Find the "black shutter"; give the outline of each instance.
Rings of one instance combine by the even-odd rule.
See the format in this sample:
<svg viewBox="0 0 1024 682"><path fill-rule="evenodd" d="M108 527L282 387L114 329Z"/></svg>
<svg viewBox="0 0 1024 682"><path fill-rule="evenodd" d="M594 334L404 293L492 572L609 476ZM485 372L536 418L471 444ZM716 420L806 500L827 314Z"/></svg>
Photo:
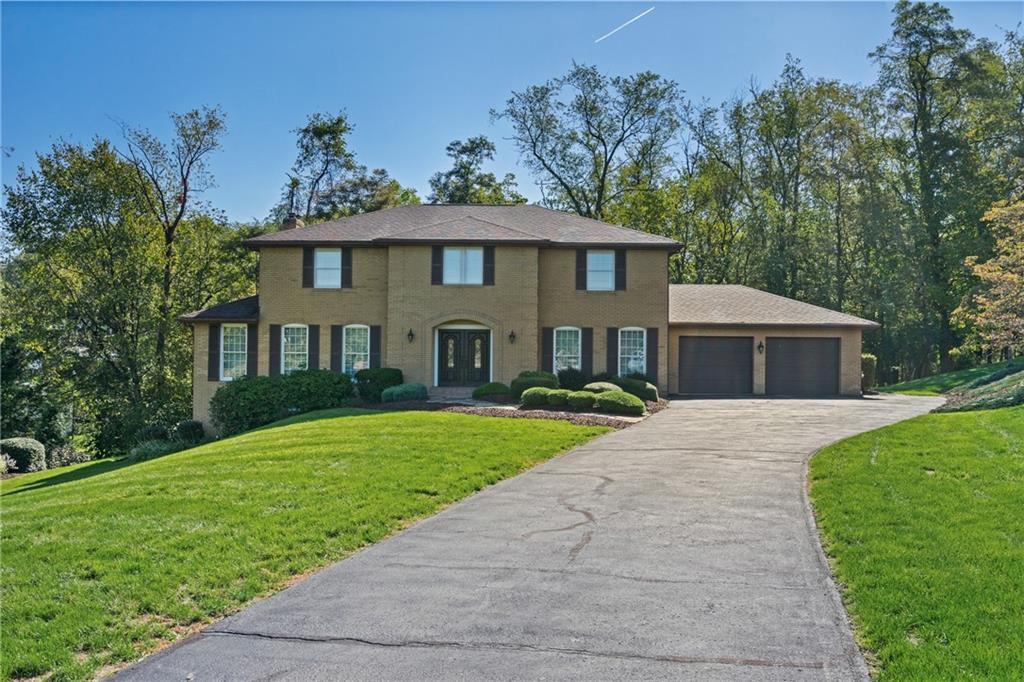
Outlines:
<svg viewBox="0 0 1024 682"><path fill-rule="evenodd" d="M587 286L587 251L584 249L576 249L576 290L586 290Z"/></svg>
<svg viewBox="0 0 1024 682"><path fill-rule="evenodd" d="M615 251L615 290L617 291L626 290L626 250L619 249Z"/></svg>
<svg viewBox="0 0 1024 682"><path fill-rule="evenodd" d="M370 325L370 368L377 368L381 367L381 354L382 330L380 325Z"/></svg>
<svg viewBox="0 0 1024 682"><path fill-rule="evenodd" d="M330 330L330 368L332 372L341 373L343 368L342 359L343 329L343 325L331 325Z"/></svg>
<svg viewBox="0 0 1024 682"><path fill-rule="evenodd" d="M554 329L551 327L544 327L542 330L542 350L541 367L542 371L553 372L554 335Z"/></svg>
<svg viewBox="0 0 1024 682"><path fill-rule="evenodd" d="M220 381L220 324L213 323L208 326L209 337L208 340L208 381Z"/></svg>
<svg viewBox="0 0 1024 682"><path fill-rule="evenodd" d="M656 386L658 382L658 336L659 328L655 327L651 327L646 329L646 364L645 373Z"/></svg>
<svg viewBox="0 0 1024 682"><path fill-rule="evenodd" d="M280 374L281 368L281 340L282 332L281 325L276 325L272 324L269 328L270 329L269 358L269 376L276 376Z"/></svg>
<svg viewBox="0 0 1024 682"><path fill-rule="evenodd" d="M610 327L607 330L606 367L606 372L615 376L618 372L618 328Z"/></svg>
<svg viewBox="0 0 1024 682"><path fill-rule="evenodd" d="M431 285L439 285L443 283L443 246L433 246L431 253Z"/></svg>
<svg viewBox="0 0 1024 682"><path fill-rule="evenodd" d="M250 377L254 377L258 375L258 323L247 324L247 362L246 375Z"/></svg>
<svg viewBox="0 0 1024 682"><path fill-rule="evenodd" d="M341 288L352 288L352 251L351 247L346 247L341 250Z"/></svg>
<svg viewBox="0 0 1024 682"><path fill-rule="evenodd" d="M494 285L495 279L495 246L483 246L483 285Z"/></svg>
<svg viewBox="0 0 1024 682"><path fill-rule="evenodd" d="M308 325L308 339L307 346L308 354L307 369L319 369L319 352L320 330L319 325Z"/></svg>
<svg viewBox="0 0 1024 682"><path fill-rule="evenodd" d="M587 378L593 376L593 328L586 327L581 330L581 370Z"/></svg>
<svg viewBox="0 0 1024 682"><path fill-rule="evenodd" d="M302 284L303 288L312 288L314 285L314 249L311 247L303 247L302 274Z"/></svg>

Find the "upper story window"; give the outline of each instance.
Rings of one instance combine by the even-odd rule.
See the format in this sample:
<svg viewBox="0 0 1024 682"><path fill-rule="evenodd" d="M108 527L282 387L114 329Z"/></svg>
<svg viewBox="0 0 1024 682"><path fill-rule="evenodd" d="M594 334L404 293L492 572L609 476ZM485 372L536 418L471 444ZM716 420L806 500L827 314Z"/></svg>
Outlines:
<svg viewBox="0 0 1024 682"><path fill-rule="evenodd" d="M618 374L623 377L634 373L645 374L647 370L646 355L646 330L642 328L624 328L619 330L619 361Z"/></svg>
<svg viewBox="0 0 1024 682"><path fill-rule="evenodd" d="M342 288L342 249L325 249L317 248L314 252L314 288Z"/></svg>
<svg viewBox="0 0 1024 682"><path fill-rule="evenodd" d="M555 372L572 368L581 369L581 329L573 327L559 327L554 330L553 346L554 350L553 367Z"/></svg>
<svg viewBox="0 0 1024 682"><path fill-rule="evenodd" d="M281 374L288 374L294 371L304 370L308 368L308 342L309 338L307 325L290 324L282 327L282 333Z"/></svg>
<svg viewBox="0 0 1024 682"><path fill-rule="evenodd" d="M220 380L227 381L245 376L247 372L247 342L248 330L246 324L222 324L221 329L220 350Z"/></svg>
<svg viewBox="0 0 1024 682"><path fill-rule="evenodd" d="M358 370L370 368L370 328L365 325L346 325L343 331L343 372L353 377Z"/></svg>
<svg viewBox="0 0 1024 682"><path fill-rule="evenodd" d="M586 288L590 291L615 291L615 250L587 250L586 255L587 266L586 270Z"/></svg>
<svg viewBox="0 0 1024 682"><path fill-rule="evenodd" d="M484 256L484 247L455 247L445 246L443 256L443 284L483 284Z"/></svg>

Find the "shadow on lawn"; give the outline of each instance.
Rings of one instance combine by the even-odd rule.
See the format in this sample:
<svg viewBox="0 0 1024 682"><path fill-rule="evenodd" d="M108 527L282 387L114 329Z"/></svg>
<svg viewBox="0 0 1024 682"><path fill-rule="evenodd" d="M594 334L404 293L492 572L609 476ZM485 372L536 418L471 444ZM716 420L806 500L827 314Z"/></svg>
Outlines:
<svg viewBox="0 0 1024 682"><path fill-rule="evenodd" d="M3 493L4 497L16 495L20 493L37 490L74 481L86 479L130 466L137 463L126 457L121 458L98 460L87 466L81 467L36 481Z"/></svg>

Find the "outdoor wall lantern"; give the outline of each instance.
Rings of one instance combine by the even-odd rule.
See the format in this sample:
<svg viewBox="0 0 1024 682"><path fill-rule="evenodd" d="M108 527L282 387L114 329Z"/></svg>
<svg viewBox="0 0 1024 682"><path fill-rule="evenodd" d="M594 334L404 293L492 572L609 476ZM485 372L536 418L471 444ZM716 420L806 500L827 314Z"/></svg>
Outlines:
<svg viewBox="0 0 1024 682"><path fill-rule="evenodd" d="M757 350L759 354L763 354L765 346L763 341L759 341L757 346Z"/></svg>
<svg viewBox="0 0 1024 682"><path fill-rule="evenodd" d="M407 334L407 338L410 343L414 341L415 335L414 331L410 328Z"/></svg>
<svg viewBox="0 0 1024 682"><path fill-rule="evenodd" d="M509 342L513 344L515 343L516 335L515 331L511 330L508 336Z"/></svg>

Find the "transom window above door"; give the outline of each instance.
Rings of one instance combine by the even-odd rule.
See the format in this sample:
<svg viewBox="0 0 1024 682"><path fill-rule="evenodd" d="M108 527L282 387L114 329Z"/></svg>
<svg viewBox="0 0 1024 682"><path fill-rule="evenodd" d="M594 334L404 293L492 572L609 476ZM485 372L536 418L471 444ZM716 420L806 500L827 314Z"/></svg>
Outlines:
<svg viewBox="0 0 1024 682"><path fill-rule="evenodd" d="M586 255L587 264L586 287L588 291L615 291L615 252L611 250L587 250Z"/></svg>
<svg viewBox="0 0 1024 682"><path fill-rule="evenodd" d="M342 249L328 249L316 248L314 254L314 288L342 288Z"/></svg>
<svg viewBox="0 0 1024 682"><path fill-rule="evenodd" d="M459 247L445 246L443 257L443 284L483 284L484 256L484 247Z"/></svg>

